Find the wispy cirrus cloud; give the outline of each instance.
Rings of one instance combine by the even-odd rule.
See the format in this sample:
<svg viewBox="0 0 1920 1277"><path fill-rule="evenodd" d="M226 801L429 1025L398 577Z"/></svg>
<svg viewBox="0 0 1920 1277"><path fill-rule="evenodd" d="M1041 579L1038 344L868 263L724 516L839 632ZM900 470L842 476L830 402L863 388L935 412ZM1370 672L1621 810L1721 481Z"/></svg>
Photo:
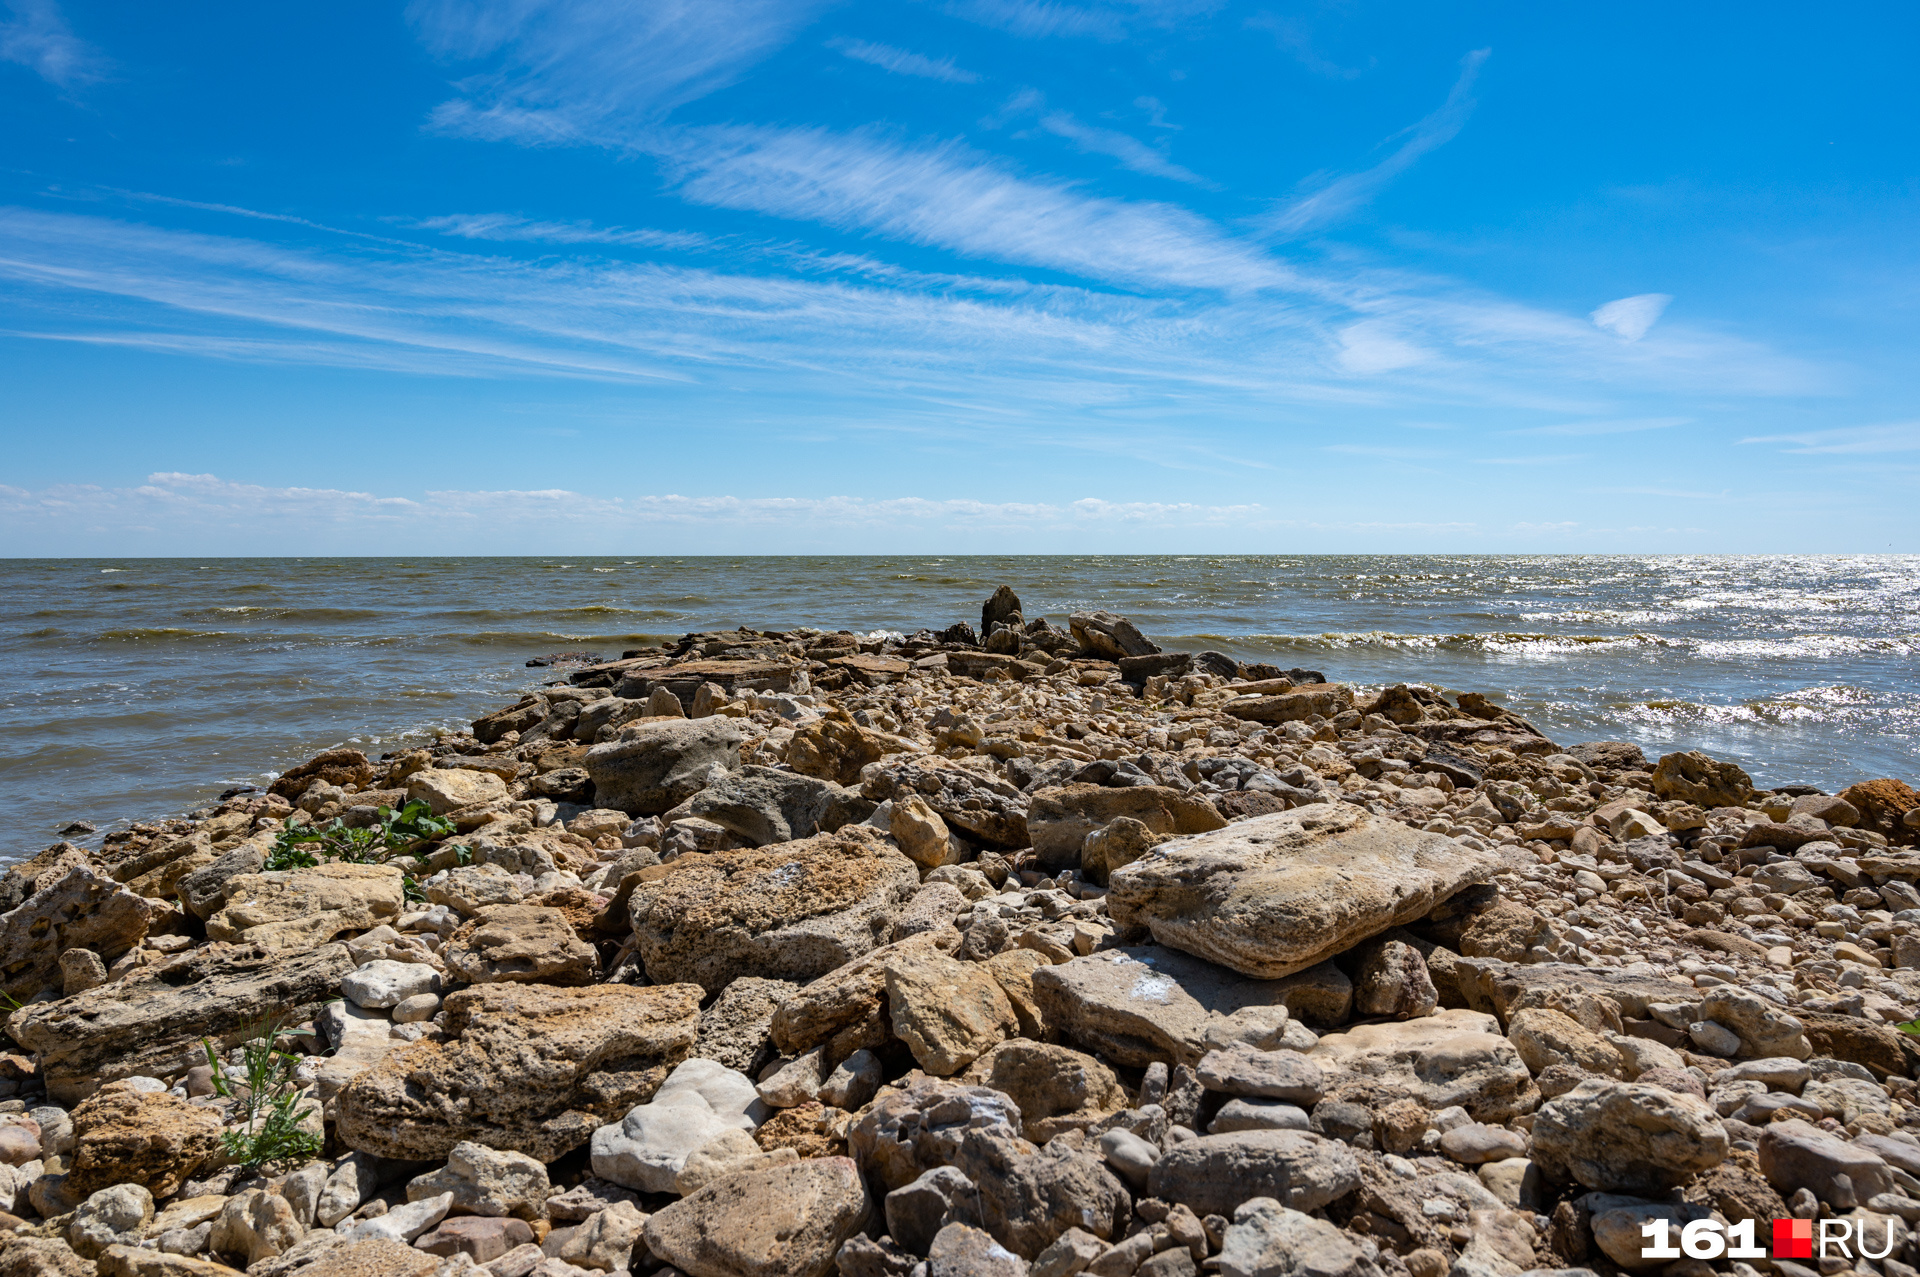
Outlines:
<svg viewBox="0 0 1920 1277"><path fill-rule="evenodd" d="M1881 425L1852 427L1744 437L1738 441L1744 445L1772 444L1783 445L1782 451L1802 455L1842 455L1875 454L1920 451L1920 422L1904 422Z"/></svg>
<svg viewBox="0 0 1920 1277"><path fill-rule="evenodd" d="M1299 279L1291 269L1260 248L1175 205L1090 196L1059 183L1025 178L958 142L923 145L901 144L877 132L723 126L688 130L666 157L680 194L694 202L864 230L977 258L1059 271L1104 281L1239 292L1296 285Z"/></svg>
<svg viewBox="0 0 1920 1277"><path fill-rule="evenodd" d="M1662 417L1567 422L1550 425L1514 429L1503 432L1512 435L1562 436L1596 436L1644 432L1649 430L1670 429L1689 424L1695 419L1690 417L1670 416Z"/></svg>
<svg viewBox="0 0 1920 1277"><path fill-rule="evenodd" d="M1163 150L1119 130L1087 124L1068 111L1047 108L1043 94L1029 88L1015 95L1004 110L1006 114L1037 114L1039 128L1071 143L1082 153L1106 155L1130 171L1211 188L1213 183L1169 159ZM1156 118L1156 127L1172 128Z"/></svg>
<svg viewBox="0 0 1920 1277"><path fill-rule="evenodd" d="M1321 176L1304 183L1310 190L1283 205L1265 218L1264 225L1282 234L1295 235L1329 225L1372 199L1374 194L1423 157L1456 137L1474 110L1473 86L1492 50L1482 49L1470 52L1462 59L1460 73L1441 107L1394 138L1399 143L1388 156L1364 171L1331 178Z"/></svg>
<svg viewBox="0 0 1920 1277"><path fill-rule="evenodd" d="M1029 38L1060 36L1117 40L1142 27L1167 27L1217 11L1222 0L1096 0L1072 4L1061 0L948 0L945 11L967 20Z"/></svg>
<svg viewBox="0 0 1920 1277"><path fill-rule="evenodd" d="M536 143L603 142L656 127L671 111L733 82L747 69L791 40L825 4L820 0L414 0L407 16L429 51L454 63L494 59L494 69L460 82L460 95L438 106L431 119L440 129L485 138Z"/></svg>
<svg viewBox="0 0 1920 1277"><path fill-rule="evenodd" d="M498 241L520 241L568 244L598 244L671 249L698 249L713 243L709 237L695 233L667 231L648 228L597 227L585 221L566 222L532 219L510 213L444 215L410 222L413 227L466 239Z"/></svg>
<svg viewBox="0 0 1920 1277"><path fill-rule="evenodd" d="M48 82L60 88L70 88L99 79L107 67L106 59L72 32L56 0L7 0L6 7L12 16L0 22L0 61L26 66Z"/></svg>
<svg viewBox="0 0 1920 1277"><path fill-rule="evenodd" d="M958 67L952 57L938 60L891 46L848 37L835 37L826 44L849 58L878 67L891 73L957 84L977 84L981 77L975 73Z"/></svg>

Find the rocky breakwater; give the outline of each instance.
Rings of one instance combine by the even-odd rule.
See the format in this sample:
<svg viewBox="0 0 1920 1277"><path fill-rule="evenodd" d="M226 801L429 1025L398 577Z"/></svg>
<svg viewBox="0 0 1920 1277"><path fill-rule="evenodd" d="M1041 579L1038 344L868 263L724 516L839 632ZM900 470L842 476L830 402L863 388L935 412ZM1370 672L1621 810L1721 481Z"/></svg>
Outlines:
<svg viewBox="0 0 1920 1277"><path fill-rule="evenodd" d="M1619 741L1561 745L1484 697L1407 684L1367 690L1208 652L1164 652L1125 618L1098 611L1031 621L1005 588L969 623L900 638L811 631L701 633L580 669L429 747L374 759L340 748L189 818L138 824L90 850L62 843L1 877L0 1275L684 1274L688 1277L1187 1277L1504 1277L1559 1268L1702 1275L1702 1260L1642 1258L1645 1222L1722 1221L1845 1217L1892 1250L1856 1269L1905 1277L1920 1260L1920 1054L1902 1028L1920 997L1920 800L1898 780L1760 792L1736 763L1687 752L1652 760ZM1786 1259L1755 1262L1789 1277L1813 1271Z"/></svg>

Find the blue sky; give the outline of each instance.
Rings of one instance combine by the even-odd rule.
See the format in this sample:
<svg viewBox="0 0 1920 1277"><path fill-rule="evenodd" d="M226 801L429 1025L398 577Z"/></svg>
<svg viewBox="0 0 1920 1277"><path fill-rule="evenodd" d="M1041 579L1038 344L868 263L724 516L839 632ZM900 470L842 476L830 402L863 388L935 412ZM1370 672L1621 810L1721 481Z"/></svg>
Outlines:
<svg viewBox="0 0 1920 1277"><path fill-rule="evenodd" d="M1194 0L655 0L419 0L407 6L0 2L0 554L933 551L1919 551L1920 81L1910 70L1920 20L1912 6L1274 4Z"/></svg>

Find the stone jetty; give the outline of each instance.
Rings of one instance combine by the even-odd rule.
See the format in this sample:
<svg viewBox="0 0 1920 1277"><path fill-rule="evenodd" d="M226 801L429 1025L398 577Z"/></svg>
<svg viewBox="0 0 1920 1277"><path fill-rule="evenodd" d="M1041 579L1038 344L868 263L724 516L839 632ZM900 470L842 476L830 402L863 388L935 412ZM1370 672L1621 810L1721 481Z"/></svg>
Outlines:
<svg viewBox="0 0 1920 1277"><path fill-rule="evenodd" d="M1687 751L1650 759L1629 742L1558 742L1486 697L1408 683L1368 689L1212 652L1170 652L1109 611L1032 619L1004 586L970 623L901 636L806 630L705 632L582 667L429 746L376 758L340 747L186 818L136 823L87 848L63 842L0 876L0 1276L256 1277L1071 1277L1508 1277L1546 1272L1914 1276L1920 1260L1920 1041L1903 1030L1920 1002L1920 798L1898 779L1763 791L1736 762ZM1777 1218L1863 1230L1878 1258L1766 1258ZM1706 1222L1756 1239L1748 1259L1649 1253L1646 1225Z"/></svg>

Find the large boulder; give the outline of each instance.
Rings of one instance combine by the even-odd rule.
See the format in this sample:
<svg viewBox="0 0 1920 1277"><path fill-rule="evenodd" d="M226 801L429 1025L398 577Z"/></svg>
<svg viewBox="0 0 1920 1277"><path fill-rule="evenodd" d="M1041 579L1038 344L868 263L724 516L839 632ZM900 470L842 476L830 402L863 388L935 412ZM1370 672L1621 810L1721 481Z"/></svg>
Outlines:
<svg viewBox="0 0 1920 1277"><path fill-rule="evenodd" d="M1246 721L1265 723L1300 721L1315 717L1331 718L1355 706L1351 687L1345 684L1308 684L1276 695L1242 697L1225 703L1221 708L1228 715Z"/></svg>
<svg viewBox="0 0 1920 1277"><path fill-rule="evenodd" d="M1172 950L1145 946L1112 949L1033 971L1032 992L1047 1026L1064 1040L1123 1066L1144 1067L1154 1062L1195 1065L1207 1050L1206 1033L1220 1018L1248 1008L1283 1004L1287 990L1285 982L1246 980L1228 970Z"/></svg>
<svg viewBox="0 0 1920 1277"><path fill-rule="evenodd" d="M275 950L313 949L345 933L356 933L396 920L405 904L403 874L399 866L326 863L312 867L239 876L227 884L224 908L207 920L207 934L213 940L243 940Z"/></svg>
<svg viewBox="0 0 1920 1277"><path fill-rule="evenodd" d="M1699 750L1667 754L1660 759L1651 776L1654 793L1664 799L1692 803L1704 808L1726 807L1743 807L1752 798L1754 791L1750 776L1736 764L1715 760Z"/></svg>
<svg viewBox="0 0 1920 1277"><path fill-rule="evenodd" d="M1000 775L965 765L968 760L951 761L923 756L888 759L867 769L863 775L861 793L876 803L916 794L949 826L980 842L1000 848L1020 848L1029 845L1027 794Z"/></svg>
<svg viewBox="0 0 1920 1277"><path fill-rule="evenodd" d="M895 910L918 888L918 869L875 829L860 826L766 849L688 856L640 871L629 902L635 941L649 977L657 981L693 981L712 994L742 975L810 981L866 953L887 937Z"/></svg>
<svg viewBox="0 0 1920 1277"><path fill-rule="evenodd" d="M857 786L863 768L891 753L916 752L924 747L907 740L858 725L844 709L835 707L820 718L796 729L786 751L786 760L795 772L845 786Z"/></svg>
<svg viewBox="0 0 1920 1277"><path fill-rule="evenodd" d="M630 1110L620 1120L598 1128L590 1138L593 1172L603 1181L655 1194L674 1191L676 1181L692 1156L730 1131L750 1131L769 1114L749 1077L708 1060L690 1059L678 1066L649 1101Z"/></svg>
<svg viewBox="0 0 1920 1277"><path fill-rule="evenodd" d="M205 1061L203 1039L224 1050L255 1037L262 1022L276 1016L285 1024L309 1019L338 995L340 981L357 966L344 945L332 944L305 953L283 954L250 945L220 946L187 953L165 963L139 968L117 981L56 1001L34 1004L14 1013L7 1028L15 1039L38 1055L50 1098L68 1103L89 1093L103 1082L134 1076L176 1076Z"/></svg>
<svg viewBox="0 0 1920 1277"><path fill-rule="evenodd" d="M1911 813L1920 805L1920 794L1903 782L1888 777L1855 783L1838 796L1857 811L1857 827L1879 833L1895 844L1911 845L1920 840L1920 826L1907 823Z"/></svg>
<svg viewBox="0 0 1920 1277"><path fill-rule="evenodd" d="M561 985L590 985L600 973L596 949L579 939L563 910L546 906L513 904L488 907L455 931L440 952L449 973L457 979L473 983L513 982Z"/></svg>
<svg viewBox="0 0 1920 1277"><path fill-rule="evenodd" d="M1762 1133L1758 1143L1758 1159L1761 1172L1776 1190L1787 1195L1806 1187L1820 1200L1844 1210L1867 1203L1874 1195L1895 1191L1888 1162L1873 1148L1850 1142L1800 1120L1773 1121ZM1849 1181L1845 1188L1837 1181L1842 1175Z"/></svg>
<svg viewBox="0 0 1920 1277"><path fill-rule="evenodd" d="M1076 611L1069 616L1070 632L1083 651L1095 657L1116 662L1123 658L1156 654L1162 650L1160 646L1147 639L1128 618L1104 610Z"/></svg>
<svg viewBox="0 0 1920 1277"><path fill-rule="evenodd" d="M407 800L425 802L433 814L442 815L467 807L501 801L508 797L508 788L501 778L489 772L457 768L453 769L428 769L417 772L408 778Z"/></svg>
<svg viewBox="0 0 1920 1277"><path fill-rule="evenodd" d="M829 1056L837 1060L860 1048L877 1049L893 1034L887 1015L887 965L903 955L953 948L957 935L951 930L919 934L881 946L785 995L769 1021L772 1042L783 1052L796 1056L826 1042Z"/></svg>
<svg viewBox="0 0 1920 1277"><path fill-rule="evenodd" d="M541 985L487 984L450 994L441 1017L446 1042L424 1039L392 1053L356 1076L336 1100L339 1137L348 1147L380 1157L441 1161L462 1141L524 1153L548 1164L587 1141L595 1129L651 1098L671 1069L689 1056L695 1041L701 990L685 983L640 988L618 984L565 989Z"/></svg>
<svg viewBox="0 0 1920 1277"><path fill-rule="evenodd" d="M269 787L269 793L290 798L298 797L310 786L317 782L336 787L343 787L350 784L360 787L370 785L374 775L373 766L361 750L340 748L326 751L283 772Z"/></svg>
<svg viewBox="0 0 1920 1277"><path fill-rule="evenodd" d="M221 1119L215 1111L190 1104L170 1094L140 1092L123 1083L111 1083L76 1107L72 1113L74 1141L66 1191L81 1198L117 1184L136 1184L159 1199L170 1196L203 1165L221 1154Z"/></svg>
<svg viewBox="0 0 1920 1277"><path fill-rule="evenodd" d="M1083 1130L1127 1107L1127 1096L1112 1070L1095 1058L1064 1046L1019 1039L1003 1042L973 1062L960 1081L1002 1092L1017 1103L1026 1137L1043 1145L1066 1130Z"/></svg>
<svg viewBox="0 0 1920 1277"><path fill-rule="evenodd" d="M1050 869L1079 868L1087 835L1121 818L1137 820L1155 835L1191 835L1225 828L1227 823L1207 799L1168 787L1152 785L1112 788L1091 784L1071 784L1040 789L1031 796L1027 820L1030 837L1041 864Z"/></svg>
<svg viewBox="0 0 1920 1277"><path fill-rule="evenodd" d="M1018 1025L1014 1010L1000 984L983 964L962 962L930 946L910 947L891 956L884 967L889 1013L894 1034L907 1044L921 1068L932 1076L948 1076L962 1071L984 1052L1017 1033Z"/></svg>
<svg viewBox="0 0 1920 1277"><path fill-rule="evenodd" d="M1239 1204L1232 1214L1233 1223L1225 1230L1216 1268L1221 1277L1349 1277L1374 1271L1351 1235L1329 1222L1286 1207L1272 1197L1256 1197Z"/></svg>
<svg viewBox="0 0 1920 1277"><path fill-rule="evenodd" d="M780 1274L784 1277L822 1277L834 1269L834 1259L842 1244L865 1227L873 1210L861 1176L850 1159L831 1156L724 1177L648 1217L644 1241L653 1255L697 1277L745 1277L749 1274Z"/></svg>
<svg viewBox="0 0 1920 1277"><path fill-rule="evenodd" d="M1329 1091L1343 1098L1383 1103L1405 1096L1434 1111L1457 1105L1465 1108L1478 1121L1500 1124L1529 1109L1537 1097L1525 1064L1492 1015L1455 1009L1415 1020L1357 1025L1348 1031L1323 1036L1307 1054L1327 1074Z"/></svg>
<svg viewBox="0 0 1920 1277"><path fill-rule="evenodd" d="M1244 1130L1195 1138L1172 1145L1154 1162L1148 1178L1151 1196L1187 1206L1200 1216L1229 1213L1251 1196L1283 1200L1299 1211L1316 1211L1352 1191L1360 1182L1360 1169L1351 1149L1342 1143L1299 1130Z"/></svg>
<svg viewBox="0 0 1920 1277"><path fill-rule="evenodd" d="M1550 1175L1605 1192L1660 1193L1684 1183L1694 1175L1718 1165L1728 1155L1729 1141L1724 1125L1704 1101L1654 1085L1590 1079L1543 1105L1535 1117L1532 1135L1534 1160Z"/></svg>
<svg viewBox="0 0 1920 1277"><path fill-rule="evenodd" d="M664 719L627 727L616 739L593 745L585 755L585 767L594 784L595 804L637 815L663 814L695 794L713 778L740 766L740 747L750 732L736 719L716 716L698 719Z"/></svg>
<svg viewBox="0 0 1920 1277"><path fill-rule="evenodd" d="M1446 836L1417 831L1345 803L1326 803L1240 821L1216 832L1167 841L1112 874L1107 901L1116 924L1147 927L1161 944L1189 952L1262 980L1299 972L1388 928L1420 919L1460 889L1489 878L1500 863L1496 852L1475 850Z"/></svg>
<svg viewBox="0 0 1920 1277"><path fill-rule="evenodd" d="M1104 1239L1119 1240L1132 1214L1132 1200L1126 1189L1098 1156L1058 1139L1041 1149L991 1123L963 1134L953 1165L974 1183L981 1225L1000 1243L1023 1258L1032 1259L1069 1229L1077 1227Z"/></svg>
<svg viewBox="0 0 1920 1277"><path fill-rule="evenodd" d="M62 872L44 872L34 881L35 890L18 905L0 917L0 990L18 1002L60 985L59 960L62 953L75 948L93 950L109 963L144 941L153 911L152 903L82 864L72 864Z"/></svg>
<svg viewBox="0 0 1920 1277"><path fill-rule="evenodd" d="M854 790L816 777L764 766L748 766L720 777L689 800L685 814L714 822L757 847L787 842L834 830L870 815L874 805Z"/></svg>
<svg viewBox="0 0 1920 1277"><path fill-rule="evenodd" d="M907 1186L929 1170L954 1164L965 1136L972 1131L991 1130L1018 1138L1022 1132L1021 1111L1011 1096L988 1087L917 1075L902 1086L885 1088L858 1116L847 1131L848 1152L882 1192L891 1192Z"/></svg>

